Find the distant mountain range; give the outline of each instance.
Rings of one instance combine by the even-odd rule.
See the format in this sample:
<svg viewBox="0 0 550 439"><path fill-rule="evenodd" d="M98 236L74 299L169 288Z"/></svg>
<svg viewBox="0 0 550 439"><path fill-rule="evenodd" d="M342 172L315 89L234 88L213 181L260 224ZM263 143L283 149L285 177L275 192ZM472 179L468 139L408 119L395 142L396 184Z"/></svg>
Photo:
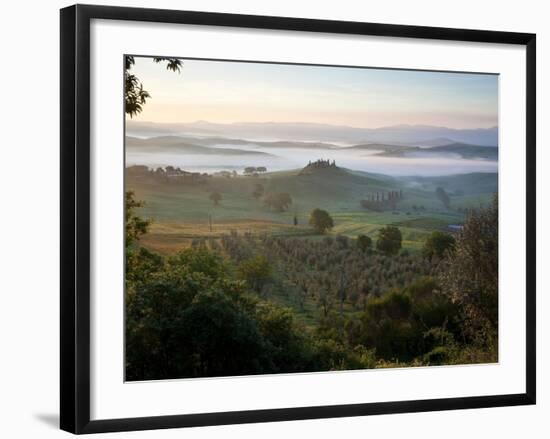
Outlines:
<svg viewBox="0 0 550 439"><path fill-rule="evenodd" d="M162 151L171 152L178 151L186 154L197 155L222 155L233 156L237 155L248 156L258 156L269 157L273 155L259 151L254 151L231 148L216 148L188 142L187 139L174 136L161 136L144 139L126 136L126 147L133 151L152 152L158 152Z"/></svg>
<svg viewBox="0 0 550 439"><path fill-rule="evenodd" d="M158 136L147 138L138 138L126 135L126 146L129 151L142 152L176 152L194 155L198 154L232 156L253 156L276 157L264 150L280 151L280 149L309 149L313 151L330 150L361 152L388 157L416 158L454 155L466 159L498 160L498 148L453 142L453 143L439 146L427 147L373 143L361 144L350 146L341 146L329 143L290 141L251 141L247 140L217 137L182 137L181 136ZM265 151L237 148L240 146L250 148L261 148Z"/></svg>
<svg viewBox="0 0 550 439"><path fill-rule="evenodd" d="M126 125L127 134L132 136L145 137L168 135L222 137L238 138L250 140L276 141L302 141L348 143L348 144L371 143L400 144L427 147L441 146L454 143L463 143L482 146L498 146L498 127L467 129L456 129L445 127L422 125L399 125L370 129L326 124L308 123L278 123L274 122L256 123L248 122L224 124L201 121L189 123L159 123L135 121L129 120Z"/></svg>
<svg viewBox="0 0 550 439"><path fill-rule="evenodd" d="M126 136L126 146L129 151L140 152L176 152L194 155L200 154L234 156L253 156L276 157L265 150L277 152L282 149L295 150L311 149L313 151L352 151L356 153L364 152L387 157L402 157L417 158L447 155L453 155L468 159L498 160L498 148L454 142L446 145L426 147L377 143L366 143L350 146L341 146L329 143L314 142L280 141L269 142L265 141L254 141L239 139L228 139L221 137L201 137L159 136L144 138ZM263 151L241 148L262 148Z"/></svg>

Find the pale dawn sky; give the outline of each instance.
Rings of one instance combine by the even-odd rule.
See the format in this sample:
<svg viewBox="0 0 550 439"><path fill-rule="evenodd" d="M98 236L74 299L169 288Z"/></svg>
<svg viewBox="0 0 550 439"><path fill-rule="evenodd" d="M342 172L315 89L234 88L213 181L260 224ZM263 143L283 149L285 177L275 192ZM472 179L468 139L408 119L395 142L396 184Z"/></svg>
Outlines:
<svg viewBox="0 0 550 439"><path fill-rule="evenodd" d="M334 67L305 66L216 61L183 60L183 67L180 74L166 70L165 65L153 63L152 58L137 58L133 71L140 79L151 96L141 113L133 120L172 123L202 120L217 123L246 122L305 122L371 128L402 124L413 124L443 126L454 128L486 128L498 125L498 76L493 75Z"/></svg>

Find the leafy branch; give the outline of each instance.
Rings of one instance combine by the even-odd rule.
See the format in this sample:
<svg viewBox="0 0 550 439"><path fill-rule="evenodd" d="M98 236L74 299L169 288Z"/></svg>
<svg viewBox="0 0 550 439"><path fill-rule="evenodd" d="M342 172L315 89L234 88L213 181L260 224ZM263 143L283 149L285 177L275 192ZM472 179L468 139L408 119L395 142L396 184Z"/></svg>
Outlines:
<svg viewBox="0 0 550 439"><path fill-rule="evenodd" d="M144 89L143 84L138 77L130 72L135 64L135 60L134 56L125 56L125 111L131 118L142 112L143 108L147 100L151 98L150 93ZM182 61L177 58L171 58L157 57L152 59L154 63L166 63L166 69L174 72L181 73L181 69L183 65Z"/></svg>

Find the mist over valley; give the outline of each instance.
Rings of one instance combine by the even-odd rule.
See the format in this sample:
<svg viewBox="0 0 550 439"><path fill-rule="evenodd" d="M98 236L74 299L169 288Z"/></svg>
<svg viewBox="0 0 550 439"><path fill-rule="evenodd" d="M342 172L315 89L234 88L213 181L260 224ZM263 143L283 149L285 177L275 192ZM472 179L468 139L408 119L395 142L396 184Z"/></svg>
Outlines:
<svg viewBox="0 0 550 439"><path fill-rule="evenodd" d="M456 142L447 138L448 144L440 144L444 141L441 137L434 140L437 146L425 147L418 145L408 145L395 142L380 143L380 142L352 144L333 142L323 139L315 141L273 139L267 140L257 140L249 138L227 138L219 136L200 136L187 134L177 135L173 134L139 138L133 130L126 138L126 165L144 165L152 168L172 166L195 172L239 171L249 166L264 166L270 171L280 171L301 168L310 161L320 158L337 161L340 166L354 170L398 176L430 176L459 174L475 172L497 172L498 148Z"/></svg>

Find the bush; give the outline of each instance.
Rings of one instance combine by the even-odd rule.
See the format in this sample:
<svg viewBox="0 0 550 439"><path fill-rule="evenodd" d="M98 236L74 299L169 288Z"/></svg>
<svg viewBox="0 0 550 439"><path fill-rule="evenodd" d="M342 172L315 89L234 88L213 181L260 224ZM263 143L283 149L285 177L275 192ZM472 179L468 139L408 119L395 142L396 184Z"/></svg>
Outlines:
<svg viewBox="0 0 550 439"><path fill-rule="evenodd" d="M450 208L450 198L446 191L441 187L437 187L435 193L437 198L441 201L444 206L448 209Z"/></svg>
<svg viewBox="0 0 550 439"><path fill-rule="evenodd" d="M218 376L317 370L314 366L314 349L312 341L295 325L292 311L269 303L261 302L248 294L244 282L233 280L226 275L228 271L220 257L203 248L186 250L163 265L161 269L134 285L133 290L126 295L126 374L128 381L191 377Z"/></svg>
<svg viewBox="0 0 550 439"><path fill-rule="evenodd" d="M220 201L222 200L222 195L218 192L213 192L209 195L209 199L213 202L215 206L218 206Z"/></svg>
<svg viewBox="0 0 550 439"><path fill-rule="evenodd" d="M334 223L332 218L327 211L317 208L312 211L310 216L309 223L315 230L318 234L324 234L328 230L332 229L334 227Z"/></svg>
<svg viewBox="0 0 550 439"><path fill-rule="evenodd" d="M240 263L237 269L237 271L239 278L245 280L252 289L258 293L262 291L263 286L271 279L271 267L266 257L261 255L246 260Z"/></svg>
<svg viewBox="0 0 550 439"><path fill-rule="evenodd" d="M256 312L256 316L261 333L268 346L274 366L274 371L279 372L297 372L312 369L313 351L309 339L303 335L303 330L299 329L294 320L294 314L291 309L279 307L271 303L263 302L258 305Z"/></svg>
<svg viewBox="0 0 550 439"><path fill-rule="evenodd" d="M343 344L331 339L320 339L315 342L315 370L345 370L375 368L376 364L376 359L373 351L359 345L351 349Z"/></svg>
<svg viewBox="0 0 550 439"><path fill-rule="evenodd" d="M464 328L464 335L473 338L479 337L479 333L486 333L480 337L484 339L497 338L498 325L498 199L495 193L492 205L488 207L472 211L465 222L463 230L458 234L452 256L446 259L441 269L440 278L444 293L454 302L460 305L468 321Z"/></svg>
<svg viewBox="0 0 550 439"><path fill-rule="evenodd" d="M292 203L292 199L289 193L267 193L264 197L263 201L266 206L271 208L279 212L283 212L288 209L288 208Z"/></svg>
<svg viewBox="0 0 550 439"><path fill-rule="evenodd" d="M372 246L372 240L369 236L363 235L358 235L357 238L357 246L360 250L364 252L371 248Z"/></svg>
<svg viewBox="0 0 550 439"><path fill-rule="evenodd" d="M363 329L362 336L362 344L375 349L377 357L387 360L397 360L410 361L422 351L420 347L422 339L421 332L414 324L411 318L412 301L409 295L401 291L395 290L370 301L362 318Z"/></svg>
<svg viewBox="0 0 550 439"><path fill-rule="evenodd" d="M217 279L223 277L228 273L224 262L221 256L217 253L209 250L204 246L198 246L189 248L188 248L180 252L175 256L168 259L168 264L173 268L184 268L190 272L201 273L212 279Z"/></svg>
<svg viewBox="0 0 550 439"><path fill-rule="evenodd" d="M387 255L396 255L401 248L402 242L402 236L400 231L397 227L393 226L387 226L379 230L377 244L377 250L378 250Z"/></svg>
<svg viewBox="0 0 550 439"><path fill-rule="evenodd" d="M453 236L447 233L439 231L434 231L427 239L422 250L423 256L431 260L434 256L441 259L454 249L455 244L455 240Z"/></svg>

